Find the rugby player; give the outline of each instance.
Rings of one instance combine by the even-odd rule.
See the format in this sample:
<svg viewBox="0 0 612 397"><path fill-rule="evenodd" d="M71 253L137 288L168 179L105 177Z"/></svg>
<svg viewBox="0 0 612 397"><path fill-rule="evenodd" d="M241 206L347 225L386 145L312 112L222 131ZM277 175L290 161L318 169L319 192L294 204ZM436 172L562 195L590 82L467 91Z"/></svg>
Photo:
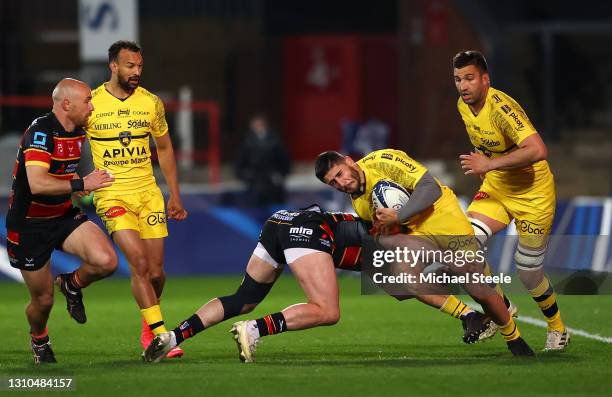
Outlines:
<svg viewBox="0 0 612 397"><path fill-rule="evenodd" d="M126 257L130 267L132 293L142 314L141 341L143 348L149 345L155 333L166 332L160 306L160 300L165 282L163 266L164 238L168 235L166 223L167 219L183 220L188 216L180 197L175 158L162 101L155 95L139 86L143 65L143 59L140 47L135 42L119 41L111 45L108 52L111 78L93 91L93 103L96 109L87 126L87 136L90 142L95 167L112 172L116 179L113 186L94 192L94 203L96 210L112 237ZM159 164L169 190L166 216L163 197L154 177L151 163L150 142L151 135L155 142ZM178 348L168 353L172 358L184 355L182 349Z"/></svg>
<svg viewBox="0 0 612 397"><path fill-rule="evenodd" d="M356 163L349 157L334 151L328 151L320 154L315 161L315 173L318 179L336 189L350 195L353 207L358 216L367 221L375 222L375 227L380 227L382 232L402 225L408 234L429 242L443 250L450 249L452 240L460 239L467 244L465 249L476 250L469 238L474 236L474 232L456 197L451 189L441 184L429 174L428 169L400 150L384 149L368 154ZM507 311L500 293L475 295L470 290L466 289L485 309L487 313L498 326L512 353L516 355L533 355L532 351L520 336L520 332L514 321ZM398 212L388 207L374 210L371 198L374 186L381 180L391 180L407 189L411 194L410 201ZM476 314L464 303L452 295L416 295L417 299L454 317L462 319L466 329L465 323L474 321ZM475 340L483 334L487 337L493 336L495 332L490 332L490 321L483 321ZM485 274L491 274L487 264L481 271ZM469 343L475 341L469 336L463 340Z"/></svg>
<svg viewBox="0 0 612 397"><path fill-rule="evenodd" d="M294 211L279 210L267 220L262 229L258 243L248 263L242 283L234 294L212 299L191 316L170 332L159 334L143 354L143 360L150 362L159 362L168 350L202 331L230 318L250 312L266 297L287 263L306 295L308 302L296 304L277 312L258 319L234 323L231 330L238 345L240 359L244 362L252 362L257 344L262 337L281 333L337 323L340 317L339 294L334 267L354 271L361 271L364 258L369 256L362 248L367 244L369 224L350 214L324 212L316 205L306 209ZM394 296L400 301L409 297L403 294Z"/></svg>
<svg viewBox="0 0 612 397"><path fill-rule="evenodd" d="M569 344L570 335L562 320L555 293L544 272L543 265L547 242L553 223L556 202L554 179L547 161L547 148L521 106L512 98L503 92L491 87L487 64L483 55L477 51L462 51L453 57L454 81L460 96L457 103L458 110L466 127L469 138L476 150L472 153L460 155L461 165L466 175L474 175L482 178L482 184L468 208L468 217L480 242L483 246L489 237L503 229L514 219L519 238L519 243L514 257L519 277L544 315L548 325L544 350L562 350ZM511 303L506 300L507 305L513 310Z"/></svg>
<svg viewBox="0 0 612 397"><path fill-rule="evenodd" d="M30 294L30 301L26 308L26 315L30 326L31 346L36 364L57 362L49 338L47 325L49 314L53 305L53 281L50 265L51 254L56 248L77 256L84 262L75 271L57 276L54 281L66 298L68 312L80 325L87 321L81 290L93 282L111 275L117 267L117 257L110 241L99 227L87 219L85 214L72 205L71 193L92 191L110 186L114 178L107 171L96 170L81 179L76 173L81 155L81 146L85 138L84 127L93 110L90 88L83 82L67 78L57 84L52 93L53 107L51 112L34 120L23 135L17 154L6 222L7 232L7 251L10 265L20 270Z"/></svg>

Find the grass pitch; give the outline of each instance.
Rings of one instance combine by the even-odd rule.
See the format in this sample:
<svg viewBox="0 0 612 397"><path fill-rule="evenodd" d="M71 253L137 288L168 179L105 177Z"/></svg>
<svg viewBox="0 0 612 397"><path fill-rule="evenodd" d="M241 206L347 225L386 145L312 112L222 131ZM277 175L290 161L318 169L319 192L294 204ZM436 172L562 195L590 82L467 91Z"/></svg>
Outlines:
<svg viewBox="0 0 612 397"><path fill-rule="evenodd" d="M139 337L140 315L130 292L129 279L111 279L94 284L85 291L85 303L89 319L87 324L81 326L68 317L63 296L58 293L49 324L50 334L58 365L34 366L29 348L28 328L23 310L28 299L26 287L15 283L0 283L0 319L1 323L0 378L70 376L75 379L76 390L72 392L30 392L36 395L59 394L101 396L171 395L234 396L325 396L329 395L412 396L523 396L607 395L612 387L612 372L609 362L612 352L612 345L574 335L569 349L561 353L542 353L546 330L519 322L524 337L539 354L535 359L518 359L511 356L500 335L489 342L469 346L461 343L461 323L415 301L398 302L386 296L360 296L359 278L340 278L342 317L339 325L266 337L257 352L257 364L246 365L239 362L236 347L228 332L231 320L205 331L182 345L186 353L182 359L165 360L157 365L141 363ZM233 292L240 281L240 276L207 278L172 278L167 281L162 307L167 325L172 328L211 298ZM569 326L608 337L612 336L612 296L560 296L559 302L563 317ZM292 277L282 277L266 299L248 318L256 318L303 300L303 295ZM541 319L536 306L527 296L512 296L522 314Z"/></svg>

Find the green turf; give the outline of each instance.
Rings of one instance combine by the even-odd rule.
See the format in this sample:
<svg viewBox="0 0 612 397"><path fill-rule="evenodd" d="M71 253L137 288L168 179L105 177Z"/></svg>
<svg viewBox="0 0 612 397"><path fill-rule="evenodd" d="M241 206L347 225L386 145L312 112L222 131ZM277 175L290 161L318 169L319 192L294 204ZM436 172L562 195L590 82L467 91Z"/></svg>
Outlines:
<svg viewBox="0 0 612 397"><path fill-rule="evenodd" d="M28 329L23 312L27 297L25 286L13 283L0 283L0 319L1 323L0 376L73 376L76 382L76 392L67 395L134 396L138 395L267 396L271 395L306 396L348 395L421 396L511 396L606 395L612 386L612 372L609 362L612 346L575 335L568 351L558 354L539 354L534 360L512 358L499 335L491 342L468 346L460 342L460 322L414 301L398 302L385 296L360 296L359 279L341 278L342 319L336 326L283 334L266 338L258 349L256 365L244 365L238 361L235 345L228 331L230 323L223 323L184 343L185 357L175 360L167 360L155 366L141 363L139 339L140 318L130 293L129 280L111 279L91 286L85 293L89 322L78 326L67 314L63 297L59 295L49 323L50 334L58 361L57 365L38 367L33 364L28 343ZM186 318L211 297L232 293L241 277L221 278L176 278L168 280L162 306L167 324L172 326ZM569 326L612 337L612 298L608 296L561 296L559 304ZM291 276L280 279L269 296L250 317L267 314L304 299ZM525 338L535 350L544 346L545 329L519 323ZM514 297L522 314L540 318L535 305L528 297Z"/></svg>

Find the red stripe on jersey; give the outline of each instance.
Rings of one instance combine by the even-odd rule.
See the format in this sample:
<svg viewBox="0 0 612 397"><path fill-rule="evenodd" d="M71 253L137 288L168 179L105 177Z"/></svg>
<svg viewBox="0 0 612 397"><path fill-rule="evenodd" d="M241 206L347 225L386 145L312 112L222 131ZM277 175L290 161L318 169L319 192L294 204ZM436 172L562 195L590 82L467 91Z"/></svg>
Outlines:
<svg viewBox="0 0 612 397"><path fill-rule="evenodd" d="M356 246L354 247L349 247L345 248L343 256L338 266L339 267L352 267L356 266L360 256L361 248Z"/></svg>
<svg viewBox="0 0 612 397"><path fill-rule="evenodd" d="M333 241L335 237L333 232L332 230L327 223L328 222L325 222L320 225L320 226L330 237L332 240Z"/></svg>
<svg viewBox="0 0 612 397"><path fill-rule="evenodd" d="M16 245L19 245L20 240L20 236L19 232L7 230L7 240Z"/></svg>
<svg viewBox="0 0 612 397"><path fill-rule="evenodd" d="M354 221L355 218L354 218L353 214L345 213L343 215L344 220L350 221Z"/></svg>
<svg viewBox="0 0 612 397"><path fill-rule="evenodd" d="M26 149L28 150L24 151L25 162L32 161L38 161L48 163L50 166L51 160L51 155L47 152L35 149Z"/></svg>
<svg viewBox="0 0 612 397"><path fill-rule="evenodd" d="M60 175L51 173L48 174L58 179L65 180L72 180L74 177L75 173L65 174Z"/></svg>
<svg viewBox="0 0 612 397"><path fill-rule="evenodd" d="M65 202L57 205L48 205L36 202L32 202L30 206L26 215L27 218L44 218L57 217L63 215L72 207L72 203L69 199Z"/></svg>

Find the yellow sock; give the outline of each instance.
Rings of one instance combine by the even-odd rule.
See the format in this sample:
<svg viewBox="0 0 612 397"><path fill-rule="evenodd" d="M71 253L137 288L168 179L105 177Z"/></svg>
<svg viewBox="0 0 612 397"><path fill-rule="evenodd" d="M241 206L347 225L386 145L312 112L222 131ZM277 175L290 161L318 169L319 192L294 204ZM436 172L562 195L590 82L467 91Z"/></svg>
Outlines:
<svg viewBox="0 0 612 397"><path fill-rule="evenodd" d="M472 309L463 302L457 298L453 295L449 295L447 299L444 303L440 309L443 312L453 317L458 318L472 311Z"/></svg>
<svg viewBox="0 0 612 397"><path fill-rule="evenodd" d="M506 341L511 341L516 339L520 336L520 332L517 325L516 324L512 318L510 318L510 321L505 325L500 327L500 332L503 337Z"/></svg>
<svg viewBox="0 0 612 397"><path fill-rule="evenodd" d="M550 284L548 279L544 277L541 283L535 288L529 291L532 297L546 318L549 330L556 330L562 332L565 328L564 324L561 319L560 312L557 305L555 292Z"/></svg>
<svg viewBox="0 0 612 397"><path fill-rule="evenodd" d="M143 317L151 329L152 332L156 335L163 332L167 332L167 329L165 327L161 312L160 305L155 305L145 309L140 309Z"/></svg>

